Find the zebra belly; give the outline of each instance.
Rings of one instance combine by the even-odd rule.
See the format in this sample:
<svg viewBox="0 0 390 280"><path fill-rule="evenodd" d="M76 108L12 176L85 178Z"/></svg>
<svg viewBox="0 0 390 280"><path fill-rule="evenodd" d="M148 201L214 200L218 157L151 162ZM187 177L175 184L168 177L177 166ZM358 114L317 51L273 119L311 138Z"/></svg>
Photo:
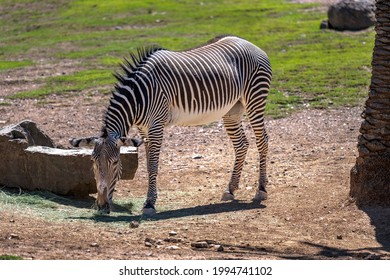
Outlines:
<svg viewBox="0 0 390 280"><path fill-rule="evenodd" d="M220 120L224 115L228 113L230 109L236 104L234 103L221 108L217 110L213 110L201 112L192 112L180 110L179 108L172 108L171 112L171 116L170 120L168 124L170 125L189 126L194 126L207 124L216 121Z"/></svg>

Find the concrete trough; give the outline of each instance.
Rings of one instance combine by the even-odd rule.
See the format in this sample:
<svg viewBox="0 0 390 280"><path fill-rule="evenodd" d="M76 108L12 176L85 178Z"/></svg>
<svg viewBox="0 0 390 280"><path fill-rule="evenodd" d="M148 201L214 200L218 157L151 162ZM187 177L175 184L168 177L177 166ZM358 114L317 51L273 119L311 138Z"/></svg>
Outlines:
<svg viewBox="0 0 390 280"><path fill-rule="evenodd" d="M34 132L25 130L26 125L20 125L21 123L0 129L0 185L20 188L28 190L45 190L62 195L85 195L96 193L96 182L94 178L93 169L91 159L92 149L63 149L39 145L39 141L28 139L33 135L39 135L36 125L32 125L29 120L29 129L33 128ZM133 179L138 165L138 158L137 149L133 147L121 147L122 175L123 180ZM34 143L33 147L28 143ZM47 135L43 138L47 140Z"/></svg>

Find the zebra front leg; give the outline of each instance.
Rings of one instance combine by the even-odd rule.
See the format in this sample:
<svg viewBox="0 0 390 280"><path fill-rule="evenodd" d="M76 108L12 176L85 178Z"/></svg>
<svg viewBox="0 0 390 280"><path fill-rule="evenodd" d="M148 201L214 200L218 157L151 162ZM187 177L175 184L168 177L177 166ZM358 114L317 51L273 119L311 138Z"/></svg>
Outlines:
<svg viewBox="0 0 390 280"><path fill-rule="evenodd" d="M150 216L156 214L155 204L157 200L158 193L157 192L157 187L156 182L158 173L158 169L159 157L162 141L163 131L163 127L158 127L150 131L148 135L148 142L146 147L147 159L147 166L149 178L149 183L148 187L147 198L144 204L143 210L143 214Z"/></svg>
<svg viewBox="0 0 390 280"><path fill-rule="evenodd" d="M221 200L223 201L234 200L234 191L238 188L242 170L248 148L249 144L242 126L241 119L243 111L243 106L239 101L223 118L226 131L233 144L234 149L235 153L235 160L233 169L230 181L227 190L223 194Z"/></svg>

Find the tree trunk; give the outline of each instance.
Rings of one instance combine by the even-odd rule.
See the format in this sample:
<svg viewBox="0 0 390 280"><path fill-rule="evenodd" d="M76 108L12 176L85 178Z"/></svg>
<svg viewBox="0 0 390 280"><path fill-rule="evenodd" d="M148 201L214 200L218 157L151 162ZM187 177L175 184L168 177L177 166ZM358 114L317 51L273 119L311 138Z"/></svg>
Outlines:
<svg viewBox="0 0 390 280"><path fill-rule="evenodd" d="M358 139L358 147L359 155L354 166L351 171L351 180L350 195L355 198L358 204L379 204L390 205L390 0L376 0L376 35L372 63L372 75L369 95L365 105L365 110L362 115L364 119L361 125L360 132L361 134Z"/></svg>

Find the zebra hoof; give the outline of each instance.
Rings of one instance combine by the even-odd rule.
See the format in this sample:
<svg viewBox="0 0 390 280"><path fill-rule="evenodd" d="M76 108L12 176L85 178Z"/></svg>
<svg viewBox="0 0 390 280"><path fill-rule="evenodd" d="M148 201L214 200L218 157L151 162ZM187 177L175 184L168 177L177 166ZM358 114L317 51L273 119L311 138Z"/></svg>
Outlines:
<svg viewBox="0 0 390 280"><path fill-rule="evenodd" d="M149 207L147 208L143 208L142 213L143 211L143 215L148 216L154 216L156 214L156 210L153 208Z"/></svg>
<svg viewBox="0 0 390 280"><path fill-rule="evenodd" d="M256 201L258 201L259 202L267 199L267 192L261 191L258 190L256 193L256 194L253 200Z"/></svg>
<svg viewBox="0 0 390 280"><path fill-rule="evenodd" d="M221 201L227 201L234 200L234 195L229 192L224 192L221 198Z"/></svg>

